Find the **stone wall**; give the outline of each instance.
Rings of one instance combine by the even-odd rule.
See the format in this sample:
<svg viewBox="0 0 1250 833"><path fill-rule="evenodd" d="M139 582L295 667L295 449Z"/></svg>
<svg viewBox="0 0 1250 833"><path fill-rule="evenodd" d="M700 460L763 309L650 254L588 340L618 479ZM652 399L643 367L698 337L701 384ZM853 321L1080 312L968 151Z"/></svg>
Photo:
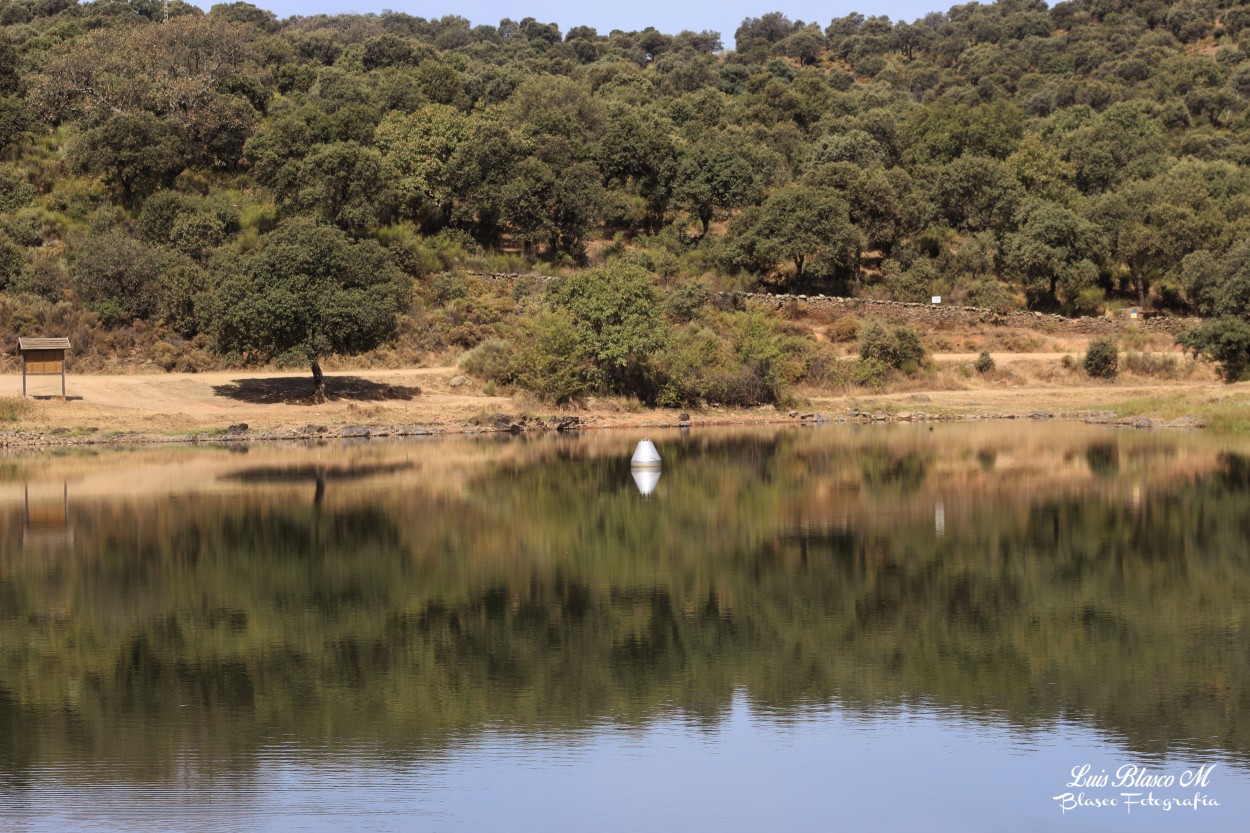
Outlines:
<svg viewBox="0 0 1250 833"><path fill-rule="evenodd" d="M751 304L779 310L794 302L813 311L836 317L852 313L861 318L879 318L896 325L904 324L920 329L929 330L984 326L1010 327L1034 330L1057 335L1115 335L1135 330L1176 335L1201 323L1201 319L1166 315L1150 315L1134 320L1122 313L1109 317L1102 316L1070 318L1054 314L1024 311L999 312L978 307L873 300L820 295L799 295L739 292L721 292L715 297L718 304L732 308L742 308ZM522 275L502 273L476 273L481 279L516 281ZM528 275L543 282L554 280L552 276Z"/></svg>
<svg viewBox="0 0 1250 833"><path fill-rule="evenodd" d="M905 324L925 331L959 327L992 326L1025 328L1054 334L1113 335L1139 329L1149 332L1175 335L1197 325L1201 319L1156 314L1133 320L1125 314L1118 314L1113 317L1088 317L1069 318L1058 315L1024 311L999 312L977 307L885 301L817 295L793 295L739 292L735 293L718 293L721 303L737 308L756 305L779 310L793 303L834 317L852 313L861 318L879 318L893 324Z"/></svg>

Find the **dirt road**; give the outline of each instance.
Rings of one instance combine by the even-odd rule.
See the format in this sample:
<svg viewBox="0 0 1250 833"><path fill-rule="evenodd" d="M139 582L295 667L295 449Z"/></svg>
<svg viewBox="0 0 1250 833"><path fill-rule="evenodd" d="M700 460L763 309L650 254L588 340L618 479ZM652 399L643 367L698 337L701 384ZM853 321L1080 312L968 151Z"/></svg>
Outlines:
<svg viewBox="0 0 1250 833"><path fill-rule="evenodd" d="M168 373L121 375L70 375L67 384L68 402L42 397L59 387L59 379L31 379L30 390L34 396L35 422L45 421L52 426L118 428L153 431L192 430L241 423L267 428L317 420L325 422L364 421L418 421L467 419L478 411L507 408L511 398L483 396L472 381L459 388L449 387L457 372L454 368L419 369L358 371L327 374L327 387L332 401L315 404L311 397L311 376L307 373L229 371L194 374ZM20 393L20 376L0 376L0 396Z"/></svg>
<svg viewBox="0 0 1250 833"><path fill-rule="evenodd" d="M606 426L674 424L678 413L611 399L590 400L581 409L560 409L525 396L486 396L477 381L460 378L454 366L422 369L341 371L326 376L331 402L313 402L309 374L237 371L194 374L70 375L68 383L69 401L41 397L14 406L17 422L0 423L0 430L45 435L69 432L134 432L150 435L205 434L245 422L253 431L297 429L310 425L343 426L425 425L450 430L493 423L495 415L578 415L585 425ZM1113 384L1068 376L1055 383L1013 372L993 379L942 371L929 387L882 394L862 392L839 396L810 390L805 403L779 410L771 406L748 409L713 408L692 412L695 424L727 424L783 420L802 411L838 416L852 409L995 415L1049 412L1061 417L1112 411L1170 419L1195 413L1203 418L1221 409L1240 418L1250 397L1250 384L1224 385L1207 376L1179 381L1122 378ZM12 404L20 389L20 376L0 375L0 395ZM1000 365L1047 359L1051 354L1002 354L995 357ZM59 390L59 380L32 379L31 392ZM940 364L961 354L935 356Z"/></svg>

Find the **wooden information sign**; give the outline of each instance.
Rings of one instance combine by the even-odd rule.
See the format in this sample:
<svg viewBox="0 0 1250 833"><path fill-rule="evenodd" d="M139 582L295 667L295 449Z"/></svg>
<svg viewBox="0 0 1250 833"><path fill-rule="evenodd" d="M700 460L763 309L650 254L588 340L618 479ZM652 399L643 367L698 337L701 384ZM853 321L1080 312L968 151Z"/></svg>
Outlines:
<svg viewBox="0 0 1250 833"><path fill-rule="evenodd" d="M19 338L19 353L22 359L22 397L27 398L27 377L34 375L61 375L61 399L66 398L65 373L65 353L71 348L68 338Z"/></svg>

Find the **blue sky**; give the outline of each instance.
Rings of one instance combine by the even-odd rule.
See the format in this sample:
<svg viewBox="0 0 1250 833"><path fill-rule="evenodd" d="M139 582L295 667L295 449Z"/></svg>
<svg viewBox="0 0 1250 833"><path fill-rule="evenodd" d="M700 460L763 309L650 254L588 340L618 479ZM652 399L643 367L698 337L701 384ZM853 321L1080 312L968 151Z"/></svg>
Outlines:
<svg viewBox="0 0 1250 833"><path fill-rule="evenodd" d="M733 32L745 17L756 17L770 11L781 11L789 17L826 26L831 19L856 11L866 14L884 14L894 19L912 20L931 11L947 9L958 0L776 0L722 0L718 2L680 3L669 0L636 0L614 3L589 3L564 0L381 0L250 0L257 5L273 11L280 17L321 13L377 12L387 8L427 18L455 14L468 18L475 24L497 24L504 16L517 20L530 16L544 22L557 22L563 32L575 25L591 25L604 34L614 29L635 30L651 25L670 34L686 29L720 31L726 47L733 48ZM215 0L200 0L197 4L207 8Z"/></svg>

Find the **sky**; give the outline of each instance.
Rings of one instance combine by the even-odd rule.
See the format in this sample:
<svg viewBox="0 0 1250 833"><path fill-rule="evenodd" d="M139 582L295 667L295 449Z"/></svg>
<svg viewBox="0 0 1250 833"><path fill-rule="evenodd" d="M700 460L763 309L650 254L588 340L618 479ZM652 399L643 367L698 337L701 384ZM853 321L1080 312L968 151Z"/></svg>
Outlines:
<svg viewBox="0 0 1250 833"><path fill-rule="evenodd" d="M496 24L505 17L518 21L528 16L543 22L556 22L563 32L576 25L590 25L605 35L613 29L639 30L651 25L670 35L685 29L697 31L708 29L720 32L725 47L733 48L733 33L744 18L759 16L770 11L781 11L791 19L818 23L824 28L832 19L857 11L867 15L884 14L895 20L913 20L931 11L945 10L961 0L722 0L718 2L676 3L671 0L630 0L626 2L590 3L566 0L368 0L250 0L257 6L273 11L280 17L321 13L376 12L388 9L427 18L456 14L467 18L474 24ZM200 0L197 5L207 7L217 0Z"/></svg>

